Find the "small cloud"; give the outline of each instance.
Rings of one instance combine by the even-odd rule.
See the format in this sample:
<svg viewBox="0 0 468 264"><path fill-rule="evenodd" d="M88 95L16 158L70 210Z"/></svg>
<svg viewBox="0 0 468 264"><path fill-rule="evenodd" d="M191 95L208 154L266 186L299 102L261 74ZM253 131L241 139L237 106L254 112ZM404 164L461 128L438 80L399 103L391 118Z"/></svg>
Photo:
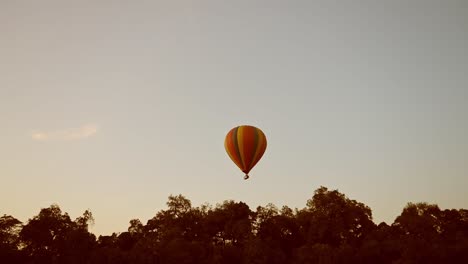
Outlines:
<svg viewBox="0 0 468 264"><path fill-rule="evenodd" d="M86 138L90 137L94 135L98 132L98 126L95 124L87 124L80 127L46 132L38 131L40 132L34 132L31 134L31 138L38 141L55 140L77 140Z"/></svg>
<svg viewBox="0 0 468 264"><path fill-rule="evenodd" d="M32 136L33 139L38 140L45 140L47 139L47 135L43 133L33 133Z"/></svg>

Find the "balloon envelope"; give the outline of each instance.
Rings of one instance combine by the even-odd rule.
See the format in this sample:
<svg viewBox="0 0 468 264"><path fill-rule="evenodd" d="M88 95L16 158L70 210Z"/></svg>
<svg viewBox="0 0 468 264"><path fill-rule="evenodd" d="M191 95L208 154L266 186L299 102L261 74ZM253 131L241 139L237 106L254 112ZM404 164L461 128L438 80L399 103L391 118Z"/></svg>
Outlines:
<svg viewBox="0 0 468 264"><path fill-rule="evenodd" d="M240 169L240 170L246 174L246 179L248 178L248 174L252 168L256 165L263 155L267 146L267 142L265 134L260 129L253 126L244 125L242 126L238 126L230 130L227 134L225 140L225 149L231 159Z"/></svg>

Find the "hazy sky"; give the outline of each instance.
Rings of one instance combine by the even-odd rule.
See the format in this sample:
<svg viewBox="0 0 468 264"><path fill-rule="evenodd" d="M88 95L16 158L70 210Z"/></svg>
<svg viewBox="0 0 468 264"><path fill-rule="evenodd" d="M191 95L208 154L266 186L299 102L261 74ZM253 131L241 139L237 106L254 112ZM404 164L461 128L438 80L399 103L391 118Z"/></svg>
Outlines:
<svg viewBox="0 0 468 264"><path fill-rule="evenodd" d="M251 208L269 203L301 208L321 185L335 189L371 207L375 222L393 222L407 202L435 202L442 208L468 208L468 1L427 0L413 1L240 1L36 1L0 0L0 214L10 214L24 221L55 202L74 219L90 208L96 221L91 231L97 234L125 231L131 218L139 218L144 223L165 206L169 194L184 194L196 206L206 202L213 204L229 199L246 202ZM260 126L268 138L268 150L246 181L224 151L224 137L231 128L241 124Z"/></svg>

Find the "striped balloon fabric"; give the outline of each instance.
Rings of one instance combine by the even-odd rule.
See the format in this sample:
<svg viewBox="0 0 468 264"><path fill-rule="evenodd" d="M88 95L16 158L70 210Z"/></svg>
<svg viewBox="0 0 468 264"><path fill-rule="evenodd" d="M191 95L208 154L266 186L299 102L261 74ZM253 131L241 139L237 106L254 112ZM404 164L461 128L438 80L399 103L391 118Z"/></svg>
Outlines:
<svg viewBox="0 0 468 264"><path fill-rule="evenodd" d="M256 165L263 155L267 146L267 142L265 134L260 129L253 126L243 125L231 129L226 136L225 141L225 149L232 161L246 174L244 180L249 178L248 174L252 168Z"/></svg>

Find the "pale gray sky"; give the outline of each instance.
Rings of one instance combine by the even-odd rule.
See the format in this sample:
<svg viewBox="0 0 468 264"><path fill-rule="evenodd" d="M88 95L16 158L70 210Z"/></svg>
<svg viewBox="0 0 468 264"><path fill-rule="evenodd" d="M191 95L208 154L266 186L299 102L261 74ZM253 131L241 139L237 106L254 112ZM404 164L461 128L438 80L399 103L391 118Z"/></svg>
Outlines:
<svg viewBox="0 0 468 264"><path fill-rule="evenodd" d="M0 214L10 214L24 221L38 213L41 208L56 202L74 218L89 208L97 220L92 232L102 234L127 230L129 219L140 218L144 223L165 206L168 195L182 193L196 205L206 202L213 204L228 199L247 202L253 209L268 202L302 208L320 185L336 189L372 208L375 222L392 222L407 202L427 201L443 208L468 208L468 162L468 1L239 1L38 1L0 0L0 118L2 131L0 139ZM261 127L268 139L268 150L246 181L224 151L224 136L231 128L242 123Z"/></svg>

